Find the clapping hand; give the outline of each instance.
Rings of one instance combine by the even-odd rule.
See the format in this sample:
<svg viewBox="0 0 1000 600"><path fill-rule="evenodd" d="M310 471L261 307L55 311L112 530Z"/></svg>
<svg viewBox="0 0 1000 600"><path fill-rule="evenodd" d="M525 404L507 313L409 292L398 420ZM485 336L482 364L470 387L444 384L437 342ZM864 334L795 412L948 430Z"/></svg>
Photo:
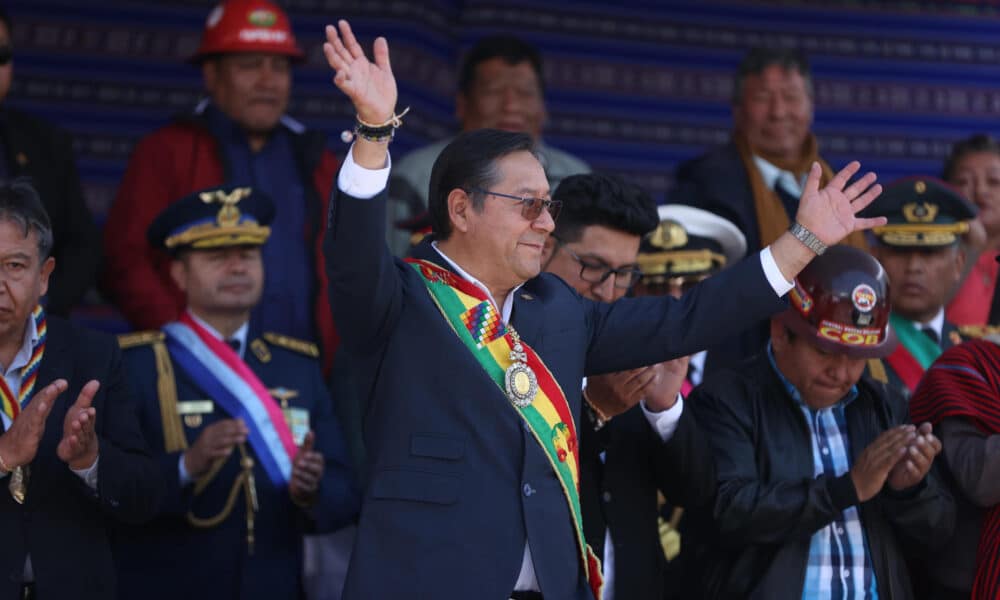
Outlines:
<svg viewBox="0 0 1000 600"><path fill-rule="evenodd" d="M93 400L100 386L98 380L91 380L84 385L76 401L68 410L64 420L63 436L57 447L57 456L73 469L78 470L89 468L96 462L99 448L97 436L95 431L96 417L96 409L92 407Z"/></svg>

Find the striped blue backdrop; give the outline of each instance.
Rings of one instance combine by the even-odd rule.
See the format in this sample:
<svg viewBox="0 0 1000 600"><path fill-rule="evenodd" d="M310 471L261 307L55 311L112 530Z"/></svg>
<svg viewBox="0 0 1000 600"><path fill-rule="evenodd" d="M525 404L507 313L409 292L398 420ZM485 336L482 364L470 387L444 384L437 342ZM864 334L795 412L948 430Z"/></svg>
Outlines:
<svg viewBox="0 0 1000 600"><path fill-rule="evenodd" d="M662 201L676 163L728 139L731 75L746 47L770 43L801 48L812 57L816 91L816 126L823 153L837 165L857 157L887 180L906 174L937 173L951 141L977 131L994 132L1000 108L1000 22L991 2L838 2L833 9L811 2L592 2L336 0L285 0L299 38L308 51L308 62L297 70L291 114L330 134L331 147L342 153L338 132L351 122L351 110L332 85L320 48L323 25L339 17L350 18L367 47L376 33L388 37L403 104L413 108L392 149L398 154L453 131L454 70L461 52L482 34L499 31L514 32L543 48L550 114L546 140L588 160L596 169L622 173L645 185ZM6 4L15 21L15 83L8 102L46 117L73 132L89 205L101 222L136 139L198 101L201 74L183 61L197 47L202 23L213 2L200 0L162 2L51 0L15 0Z"/></svg>

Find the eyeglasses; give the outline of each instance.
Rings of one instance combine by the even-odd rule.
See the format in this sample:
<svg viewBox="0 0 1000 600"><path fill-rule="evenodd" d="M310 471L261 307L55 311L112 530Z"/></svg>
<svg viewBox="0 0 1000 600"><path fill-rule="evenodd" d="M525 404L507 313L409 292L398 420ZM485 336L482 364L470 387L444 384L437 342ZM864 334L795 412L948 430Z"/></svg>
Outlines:
<svg viewBox="0 0 1000 600"><path fill-rule="evenodd" d="M11 62L13 56L13 52L11 46L7 45L8 46L0 46L0 66L4 66Z"/></svg>
<svg viewBox="0 0 1000 600"><path fill-rule="evenodd" d="M543 209L547 209L554 222L556 220L560 211L562 202L549 199L526 196L519 196L491 191L479 188L473 187L470 191L486 195L490 195L515 200L521 203L521 213L522 217L532 222L541 215Z"/></svg>
<svg viewBox="0 0 1000 600"><path fill-rule="evenodd" d="M588 283L601 284L614 274L614 287L621 289L629 289L637 283L643 274L637 265L628 265L615 268L600 260L581 257L567 247L563 241L553 237L557 245L581 265L580 278Z"/></svg>

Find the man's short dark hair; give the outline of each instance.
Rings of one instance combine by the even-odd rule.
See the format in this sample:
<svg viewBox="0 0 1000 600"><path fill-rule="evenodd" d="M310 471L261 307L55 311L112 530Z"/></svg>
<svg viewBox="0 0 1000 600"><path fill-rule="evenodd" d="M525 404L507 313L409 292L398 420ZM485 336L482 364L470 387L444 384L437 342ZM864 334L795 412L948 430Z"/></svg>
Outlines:
<svg viewBox="0 0 1000 600"><path fill-rule="evenodd" d="M475 210L481 210L486 198L483 194L472 192L472 188L489 189L501 178L496 165L498 160L514 152L525 151L535 153L534 141L530 135L491 129L482 129L461 133L443 149L433 165L429 187L428 208L435 237L440 240L447 239L452 232L448 206L448 196L455 188L465 190L471 196Z"/></svg>
<svg viewBox="0 0 1000 600"><path fill-rule="evenodd" d="M1000 144L990 135L983 133L979 133L959 141L952 146L951 151L944 164L942 176L943 180L950 182L955 175L955 170L959 161L967 155L979 153L992 153L1000 156Z"/></svg>
<svg viewBox="0 0 1000 600"><path fill-rule="evenodd" d="M558 185L552 199L562 201L562 207L553 235L563 242L574 242L579 240L585 227L596 225L603 226L641 237L654 230L660 221L655 203L647 192L637 185L626 182L617 176L593 173L569 176Z"/></svg>
<svg viewBox="0 0 1000 600"><path fill-rule="evenodd" d="M530 63L537 77L540 87L544 89L541 55L536 48L519 38L508 35L497 35L480 39L466 54L460 68L458 82L459 90L466 95L470 93L475 83L476 73L476 68L479 64L494 58L500 58L510 65L516 65L526 61Z"/></svg>
<svg viewBox="0 0 1000 600"><path fill-rule="evenodd" d="M0 22L7 28L8 34L11 38L13 37L12 22L8 12L0 5Z"/></svg>
<svg viewBox="0 0 1000 600"><path fill-rule="evenodd" d="M6 222L15 224L23 230L26 239L33 230L37 235L40 261L44 261L50 255L53 245L53 237L51 223L36 190L26 178L19 178L9 183L0 183L0 222Z"/></svg>
<svg viewBox="0 0 1000 600"><path fill-rule="evenodd" d="M744 57L738 69L733 89L732 104L739 104L742 100L743 89L746 78L752 75L759 75L770 66L778 66L787 71L796 71L803 77L808 93L812 97L813 91L809 61L805 54L798 50L782 48L758 47L750 49Z"/></svg>

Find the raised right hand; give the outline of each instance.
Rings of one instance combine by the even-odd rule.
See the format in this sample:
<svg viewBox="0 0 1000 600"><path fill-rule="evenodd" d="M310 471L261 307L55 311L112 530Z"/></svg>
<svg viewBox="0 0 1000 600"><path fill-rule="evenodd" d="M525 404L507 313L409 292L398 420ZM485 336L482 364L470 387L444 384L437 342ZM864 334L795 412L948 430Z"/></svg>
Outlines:
<svg viewBox="0 0 1000 600"><path fill-rule="evenodd" d="M45 423L57 397L69 387L65 379L58 379L35 394L27 405L18 415L7 430L0 438L0 456L8 468L12 469L29 463L34 459L45 428Z"/></svg>
<svg viewBox="0 0 1000 600"><path fill-rule="evenodd" d="M866 447L850 470L850 475L855 487L859 502L865 502L878 494L884 485L890 472L899 460L906 452L909 444L916 439L916 428L912 425L901 425L885 431Z"/></svg>
<svg viewBox="0 0 1000 600"><path fill-rule="evenodd" d="M184 454L185 467L190 477L197 479L208 471L215 460L229 456L236 444L245 442L249 432L243 420L238 418L234 418L219 421L205 427L194 443Z"/></svg>
<svg viewBox="0 0 1000 600"><path fill-rule="evenodd" d="M350 98L359 117L369 123L380 124L391 118L394 113L397 99L397 86L391 69L387 40L383 37L378 37L375 41L373 47L374 62L370 62L366 57L362 48L356 39L347 21L341 19L338 23L339 30L331 25L327 25L325 30L327 41L323 48L328 63L335 71L334 84Z"/></svg>

